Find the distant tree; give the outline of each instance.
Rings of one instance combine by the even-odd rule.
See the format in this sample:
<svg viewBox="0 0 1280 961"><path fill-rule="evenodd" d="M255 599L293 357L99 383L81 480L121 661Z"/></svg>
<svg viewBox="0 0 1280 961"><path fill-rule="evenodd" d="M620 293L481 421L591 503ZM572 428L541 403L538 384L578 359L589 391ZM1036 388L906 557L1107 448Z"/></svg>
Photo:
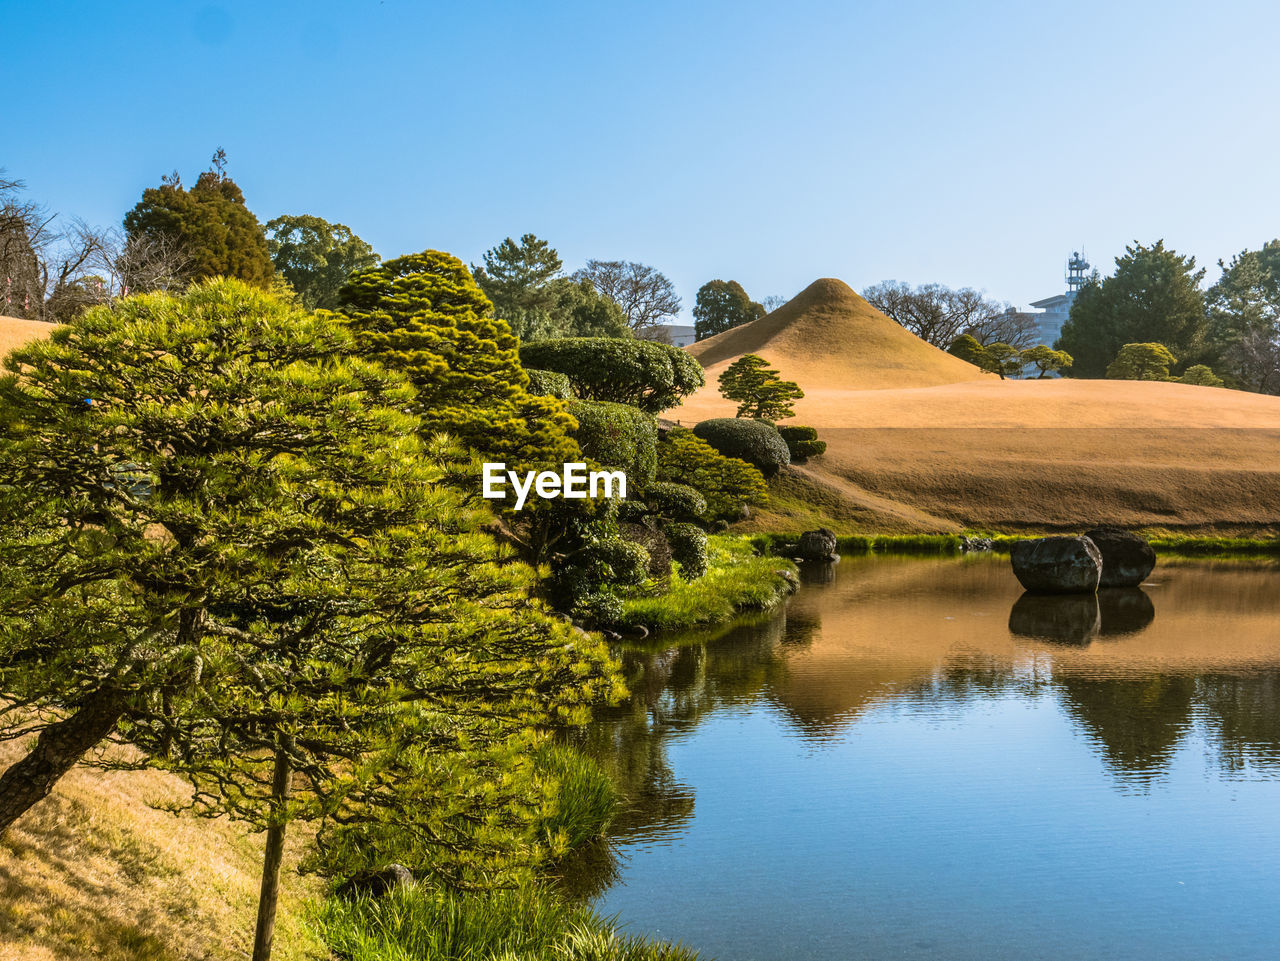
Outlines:
<svg viewBox="0 0 1280 961"><path fill-rule="evenodd" d="M629 338L633 335L621 307L610 298L600 294L590 281L559 278L549 285L555 299L549 311L550 327L558 337L600 337Z"/></svg>
<svg viewBox="0 0 1280 961"><path fill-rule="evenodd" d="M969 334L962 334L953 341L947 349L949 353L984 370L989 370L985 347L976 338Z"/></svg>
<svg viewBox="0 0 1280 961"><path fill-rule="evenodd" d="M1169 380L1169 367L1176 363L1176 358L1164 345L1157 343L1131 343L1123 345L1113 362L1107 367L1106 374L1108 379L1145 380L1160 381Z"/></svg>
<svg viewBox="0 0 1280 961"><path fill-rule="evenodd" d="M1090 378L1102 377L1123 346L1138 343L1157 343L1184 357L1195 356L1205 348L1206 323L1203 292L1198 288L1205 270L1195 270L1195 258L1179 255L1158 240L1153 246L1134 244L1126 247L1126 254L1116 259L1116 273L1102 280L1086 282L1077 295L1054 349L1066 350L1074 359L1070 376Z"/></svg>
<svg viewBox="0 0 1280 961"><path fill-rule="evenodd" d="M241 189L226 175L226 153L219 147L210 169L202 173L189 191L183 187L176 173L164 178L161 186L145 189L141 201L124 217L124 227L130 241L142 237L174 244L182 248L190 259L190 275L195 279L223 276L239 279L261 288L269 287L275 272L264 231L254 214L247 209Z"/></svg>
<svg viewBox="0 0 1280 961"><path fill-rule="evenodd" d="M522 314L551 308L556 299L550 283L561 274L562 262L556 250L532 233L525 233L518 244L509 237L483 255L484 266L471 268L476 281L493 304L496 315L510 322Z"/></svg>
<svg viewBox="0 0 1280 961"><path fill-rule="evenodd" d="M528 393L529 380L518 359L518 341L505 321L493 316L491 304L460 260L446 253L430 250L393 259L354 274L339 294L340 310L349 317L359 351L393 369L404 372L419 390L412 410L421 417L425 433L450 433L475 450L529 468L572 461L578 450L568 433L573 423L562 400Z"/></svg>
<svg viewBox="0 0 1280 961"><path fill-rule="evenodd" d="M885 281L863 290L863 297L874 307L925 341L941 349L947 349L963 334L968 333L981 344L993 342L993 325L1012 308L1007 304L986 298L982 293L971 288L953 289L940 284L929 284L915 287L896 281ZM1001 329L1005 335L1018 338L1016 331Z"/></svg>
<svg viewBox="0 0 1280 961"><path fill-rule="evenodd" d="M1249 390L1273 394L1280 393L1280 239L1264 243L1259 251L1246 250L1235 256L1228 265L1219 260L1222 276L1207 292L1208 340L1216 366L1231 377L1233 384Z"/></svg>
<svg viewBox="0 0 1280 961"><path fill-rule="evenodd" d="M1012 307L1007 306L1003 311L994 311L967 327L964 332L974 337L983 347L996 343L1005 343L1020 350L1034 347L1038 334L1038 327L1033 315L1018 311Z"/></svg>
<svg viewBox="0 0 1280 961"><path fill-rule="evenodd" d="M1020 351L1011 345L997 342L983 348L986 369L999 375L1002 380L1008 377L1016 377L1022 372L1023 362Z"/></svg>
<svg viewBox="0 0 1280 961"><path fill-rule="evenodd" d="M1197 386L1222 387L1224 383L1223 379L1215 374L1208 365L1193 365L1186 370L1182 376L1178 378L1178 382Z"/></svg>
<svg viewBox="0 0 1280 961"><path fill-rule="evenodd" d="M804 393L795 382L781 380L777 369L770 368L767 361L755 354L745 354L727 367L720 375L718 381L720 393L728 399L739 402L736 417L775 420L794 416L793 401L804 397Z"/></svg>
<svg viewBox="0 0 1280 961"><path fill-rule="evenodd" d="M601 294L615 301L622 309L630 329L638 336L649 336L668 318L678 315L682 303L670 279L653 267L634 262L592 260L572 275L575 280L589 280Z"/></svg>
<svg viewBox="0 0 1280 961"><path fill-rule="evenodd" d="M766 313L771 313L786 304L792 298L781 295L773 294L775 295L769 295L763 298L760 303L765 309Z"/></svg>
<svg viewBox="0 0 1280 961"><path fill-rule="evenodd" d="M695 339L702 340L732 328L755 320L765 315L766 311L762 304L752 301L739 283L733 280L727 281L717 280L708 281L697 291L696 302L692 312L695 322Z"/></svg>
<svg viewBox="0 0 1280 961"><path fill-rule="evenodd" d="M558 372L568 377L574 393L580 399L628 404L652 415L682 403L683 399L704 384L703 368L691 355L673 346L642 339L594 338L563 338L522 345L520 352L521 361L530 368Z"/></svg>
<svg viewBox="0 0 1280 961"><path fill-rule="evenodd" d="M1038 345L1021 351L1020 359L1023 364L1031 364L1035 366L1038 372L1038 377L1043 378L1049 375L1071 367L1072 359L1070 355L1063 351L1057 351L1045 345Z"/></svg>
<svg viewBox="0 0 1280 961"><path fill-rule="evenodd" d="M275 268L297 294L303 306L308 309L334 309L338 303L338 292L352 274L377 264L380 258L369 245L344 225L331 223L314 215L283 215L266 223L268 250Z"/></svg>

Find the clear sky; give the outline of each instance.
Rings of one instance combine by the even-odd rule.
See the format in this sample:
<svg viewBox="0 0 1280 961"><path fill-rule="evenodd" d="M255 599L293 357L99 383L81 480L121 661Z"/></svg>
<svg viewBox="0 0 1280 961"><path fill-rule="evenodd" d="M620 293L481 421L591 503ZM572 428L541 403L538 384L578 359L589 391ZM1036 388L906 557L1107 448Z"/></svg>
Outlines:
<svg viewBox="0 0 1280 961"><path fill-rule="evenodd" d="M402 0L211 3L0 0L4 15L0 165L54 209L102 225L118 222L146 188L175 168L190 185L219 144L227 149L231 173L262 222L282 213L311 213L349 225L386 257L434 246L473 262L504 236L532 232L551 241L571 269L591 257L649 262L671 276L688 307L706 279L738 279L754 297L793 294L818 276L837 276L859 289L884 279L968 285L1020 304L1061 291L1064 258L1080 245L1105 274L1126 242L1164 240L1217 273L1216 259L1280 236L1279 4L1274 0L1045 2L1015 0L824 2L413 2Z"/></svg>

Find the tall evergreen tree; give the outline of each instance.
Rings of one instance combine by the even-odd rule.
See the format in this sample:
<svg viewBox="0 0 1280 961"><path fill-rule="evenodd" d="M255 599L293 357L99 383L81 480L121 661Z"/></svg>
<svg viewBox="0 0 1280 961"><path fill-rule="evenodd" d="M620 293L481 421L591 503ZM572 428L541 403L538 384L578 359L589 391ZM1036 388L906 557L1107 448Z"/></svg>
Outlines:
<svg viewBox="0 0 1280 961"><path fill-rule="evenodd" d="M124 218L124 229L131 240L143 237L178 245L190 260L189 277L200 279L222 276L238 279L262 288L270 286L275 273L263 228L253 213L247 209L242 191L226 173L226 153L219 147L210 169L200 174L195 185L189 191L183 187L177 174L165 177L161 186L146 189L141 200Z"/></svg>
<svg viewBox="0 0 1280 961"><path fill-rule="evenodd" d="M430 250L387 261L354 275L340 293L341 309L349 318L360 351L389 367L405 373L419 391L413 408L427 433L448 432L476 451L526 467L557 465L577 459L577 448L568 435L575 424L563 400L528 393L529 380L518 358L518 340L506 322L493 316L491 304L460 260L446 253Z"/></svg>
<svg viewBox="0 0 1280 961"><path fill-rule="evenodd" d="M1232 258L1230 264L1218 263L1223 272L1221 278L1207 291L1208 319L1208 338L1217 366L1231 377L1233 384L1251 390L1273 394L1280 393L1280 240L1272 240L1256 251L1246 250Z"/></svg>
<svg viewBox="0 0 1280 961"><path fill-rule="evenodd" d="M1182 359L1199 356L1205 349L1206 323L1203 294L1199 287L1205 271L1195 269L1195 259L1166 248L1162 240L1148 247L1137 243L1126 247L1126 254L1117 258L1115 273L1100 281L1087 283L1079 292L1054 348L1067 351L1074 358L1070 376L1100 379L1125 343L1161 343Z"/></svg>

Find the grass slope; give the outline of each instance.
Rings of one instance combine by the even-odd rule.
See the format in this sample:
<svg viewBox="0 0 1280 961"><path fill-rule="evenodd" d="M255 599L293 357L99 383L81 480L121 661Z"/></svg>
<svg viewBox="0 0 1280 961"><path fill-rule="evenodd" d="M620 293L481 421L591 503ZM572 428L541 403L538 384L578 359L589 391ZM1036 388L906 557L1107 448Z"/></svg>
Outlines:
<svg viewBox="0 0 1280 961"><path fill-rule="evenodd" d="M0 357L6 355L15 348L30 341L47 337L52 330L54 325L39 321L29 320L0 315Z"/></svg>
<svg viewBox="0 0 1280 961"><path fill-rule="evenodd" d="M61 780L54 793L26 814L0 841L0 961L236 961L249 957L261 869L261 837L223 819L212 820L167 814L149 806L151 802L180 800L188 795L184 783L160 772L105 772L77 767ZM303 899L319 892L318 883L300 878L286 863L274 956L279 961L329 957L328 949L303 921ZM0 767L6 767L22 754L19 745L0 746Z"/></svg>

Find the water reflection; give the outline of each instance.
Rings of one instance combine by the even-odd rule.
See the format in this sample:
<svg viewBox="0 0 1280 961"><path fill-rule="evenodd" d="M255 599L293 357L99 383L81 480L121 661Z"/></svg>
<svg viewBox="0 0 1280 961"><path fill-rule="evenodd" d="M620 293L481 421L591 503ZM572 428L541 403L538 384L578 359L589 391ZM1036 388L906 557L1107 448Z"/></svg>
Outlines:
<svg viewBox="0 0 1280 961"><path fill-rule="evenodd" d="M1081 595L1049 595L1026 592L1013 604L1008 621L1009 631L1014 635L1065 644L1089 644L1102 630L1102 621L1098 599L1095 594Z"/></svg>
<svg viewBox="0 0 1280 961"><path fill-rule="evenodd" d="M792 734L817 745L843 743L868 720L917 715L945 725L984 703L1054 704L1122 795L1147 790L1168 772L1181 747L1195 743L1220 777L1280 777L1280 599L1274 570L1205 563L1155 571L1150 594L1141 589L1107 590L1094 597L1023 595L1002 559L928 560L875 558L807 569L804 587L785 612L764 621L657 649L628 648L622 656L633 697L582 733L583 743L613 771L630 802L613 828L613 841L624 847L673 842L687 831L697 812L698 794L674 769L669 752L693 738L707 718L763 708L789 725ZM575 890L595 896L615 882L619 864L607 849L571 872ZM751 757L759 745L741 743L735 762Z"/></svg>

